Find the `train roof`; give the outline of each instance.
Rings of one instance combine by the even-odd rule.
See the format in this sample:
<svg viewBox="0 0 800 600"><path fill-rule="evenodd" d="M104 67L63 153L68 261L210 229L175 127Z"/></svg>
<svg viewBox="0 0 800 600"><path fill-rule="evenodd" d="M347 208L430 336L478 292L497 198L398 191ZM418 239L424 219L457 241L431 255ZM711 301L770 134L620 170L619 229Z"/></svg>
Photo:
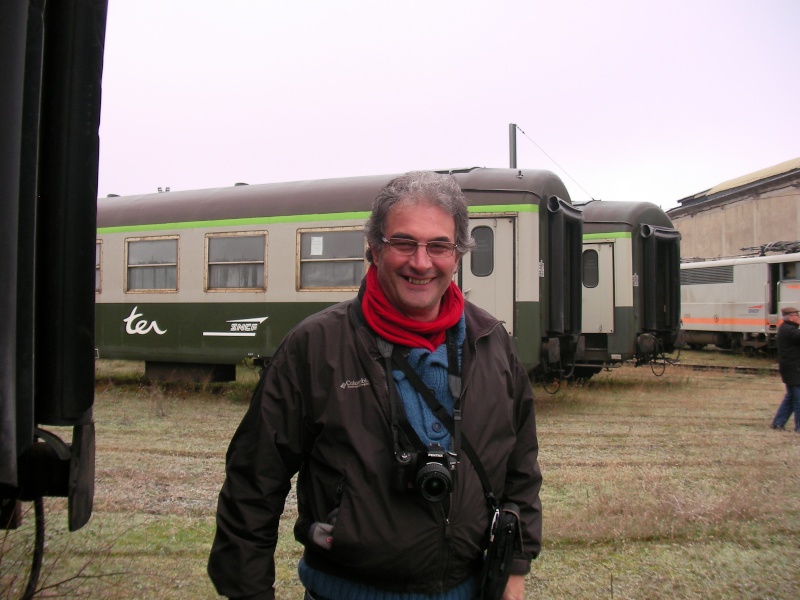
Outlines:
<svg viewBox="0 0 800 600"><path fill-rule="evenodd" d="M738 257L734 258L698 260L693 262L683 262L680 266L681 269L689 269L715 267L720 266L739 265L767 263L800 262L800 253L791 253L789 254L784 254L761 256Z"/></svg>
<svg viewBox="0 0 800 600"><path fill-rule="evenodd" d="M550 171L544 170L497 168L474 168L462 171L450 171L465 193L476 192L490 192L494 194L506 192L527 192L535 195L545 202L553 195L571 204L569 193L560 178Z"/></svg>
<svg viewBox="0 0 800 600"><path fill-rule="evenodd" d="M584 233L605 233L621 231L632 231L643 224L673 229L673 223L663 210L654 204L646 202L605 201L597 200L592 200L575 206L584 213Z"/></svg>
<svg viewBox="0 0 800 600"><path fill-rule="evenodd" d="M399 174L379 175L237 186L104 198L98 199L98 228L171 223L197 222L262 217L289 217L295 215L357 213L368 213L381 188ZM550 171L489 168L471 168L439 171L451 173L469 196L471 204L501 204L512 201L501 192L527 192L546 202L549 197L555 195L569 203L569 195L562 181ZM483 197L481 192L493 192L492 197Z"/></svg>

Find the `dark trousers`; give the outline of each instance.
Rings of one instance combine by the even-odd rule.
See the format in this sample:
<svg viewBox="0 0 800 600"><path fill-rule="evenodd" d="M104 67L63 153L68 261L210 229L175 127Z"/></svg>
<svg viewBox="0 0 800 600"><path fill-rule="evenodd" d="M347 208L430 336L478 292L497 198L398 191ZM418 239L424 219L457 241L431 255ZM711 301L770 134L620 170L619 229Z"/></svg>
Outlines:
<svg viewBox="0 0 800 600"><path fill-rule="evenodd" d="M794 418L795 430L800 432L800 386L790 385L785 385L786 389L786 393L773 420L772 426L776 428L783 428L794 411Z"/></svg>

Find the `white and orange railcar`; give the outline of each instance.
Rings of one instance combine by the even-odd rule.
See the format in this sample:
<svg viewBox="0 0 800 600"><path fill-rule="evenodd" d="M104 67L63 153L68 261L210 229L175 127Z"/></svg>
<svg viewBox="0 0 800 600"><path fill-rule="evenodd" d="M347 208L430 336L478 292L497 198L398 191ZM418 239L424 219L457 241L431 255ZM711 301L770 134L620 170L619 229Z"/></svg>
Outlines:
<svg viewBox="0 0 800 600"><path fill-rule="evenodd" d="M720 348L751 352L757 350L773 350L778 326L781 320L780 309L787 306L800 306L800 254L780 254L685 263L681 265L681 319L686 345L696 349L712 344Z"/></svg>

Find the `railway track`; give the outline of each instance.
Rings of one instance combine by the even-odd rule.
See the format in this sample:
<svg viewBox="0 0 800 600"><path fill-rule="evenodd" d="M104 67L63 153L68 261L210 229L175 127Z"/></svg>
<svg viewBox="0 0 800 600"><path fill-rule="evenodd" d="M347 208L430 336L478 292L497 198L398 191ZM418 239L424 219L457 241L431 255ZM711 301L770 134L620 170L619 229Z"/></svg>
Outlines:
<svg viewBox="0 0 800 600"><path fill-rule="evenodd" d="M723 372L754 375L762 375L779 376L779 374L777 366L761 367L730 365L714 365L691 363L676 362L674 363L668 363L670 367L680 368L684 369L698 371Z"/></svg>

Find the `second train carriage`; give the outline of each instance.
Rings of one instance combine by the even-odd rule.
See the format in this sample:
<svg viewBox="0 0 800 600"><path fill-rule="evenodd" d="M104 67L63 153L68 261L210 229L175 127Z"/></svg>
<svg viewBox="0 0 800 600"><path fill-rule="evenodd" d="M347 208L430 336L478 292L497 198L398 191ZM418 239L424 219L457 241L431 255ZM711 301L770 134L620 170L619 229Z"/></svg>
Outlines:
<svg viewBox="0 0 800 600"><path fill-rule="evenodd" d="M656 205L646 202L593 201L577 205L584 217L582 276L582 334L574 373L577 378L590 377L605 367L632 360L639 364L645 364L674 349L680 327L680 235L667 215Z"/></svg>
<svg viewBox="0 0 800 600"><path fill-rule="evenodd" d="M682 263L681 269L682 322L686 345L696 349L711 344L723 349L742 350L748 352L759 350L775 350L781 308L800 305L800 254L780 254Z"/></svg>
<svg viewBox="0 0 800 600"><path fill-rule="evenodd" d="M96 301L96 355L100 358L144 360L149 378L172 378L190 373L213 381L234 379L235 364L246 358L267 361L287 332L304 317L355 295L365 270L363 226L379 190L394 176L388 175L230 187L100 199L98 206ZM580 330L580 276L582 216L570 203L568 192L559 178L548 171L477 168L451 171L470 202L471 230L478 247L463 257L457 281L467 298L503 320L531 374L561 375L573 362Z"/></svg>

